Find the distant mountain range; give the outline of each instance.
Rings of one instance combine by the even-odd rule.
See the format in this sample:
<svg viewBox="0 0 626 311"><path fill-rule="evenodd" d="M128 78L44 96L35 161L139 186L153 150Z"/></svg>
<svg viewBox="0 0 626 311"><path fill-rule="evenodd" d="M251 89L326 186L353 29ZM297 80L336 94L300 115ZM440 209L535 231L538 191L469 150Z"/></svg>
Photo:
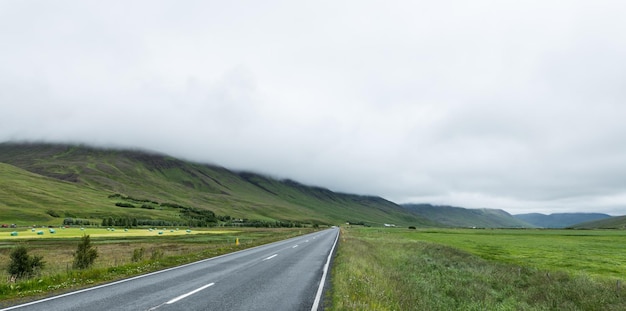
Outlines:
<svg viewBox="0 0 626 311"><path fill-rule="evenodd" d="M531 228L537 227L515 217L503 210L497 209L469 209L460 207L446 206L439 206L428 204L402 204L403 207L420 215L432 221L440 223L450 227L477 228Z"/></svg>
<svg viewBox="0 0 626 311"><path fill-rule="evenodd" d="M611 218L610 215L599 213L556 213L548 215L537 213L530 213L526 214L516 214L514 217L538 227L545 228L566 228L581 223L604 219Z"/></svg>

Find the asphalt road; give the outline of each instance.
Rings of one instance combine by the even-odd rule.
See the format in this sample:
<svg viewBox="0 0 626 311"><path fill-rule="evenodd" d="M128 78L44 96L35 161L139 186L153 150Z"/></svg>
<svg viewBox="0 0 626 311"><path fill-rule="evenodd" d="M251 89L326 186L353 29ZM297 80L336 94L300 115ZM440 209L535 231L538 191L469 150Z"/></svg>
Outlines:
<svg viewBox="0 0 626 311"><path fill-rule="evenodd" d="M91 311L130 310L287 310L316 310L320 299L331 253L337 241L339 228L326 230L186 265L95 287L0 310L87 310Z"/></svg>

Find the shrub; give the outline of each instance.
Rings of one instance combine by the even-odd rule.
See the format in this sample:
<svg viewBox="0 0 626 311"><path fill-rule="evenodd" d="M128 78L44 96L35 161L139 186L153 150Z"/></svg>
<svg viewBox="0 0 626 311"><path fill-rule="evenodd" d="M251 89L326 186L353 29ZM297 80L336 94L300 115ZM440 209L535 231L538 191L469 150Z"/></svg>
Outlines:
<svg viewBox="0 0 626 311"><path fill-rule="evenodd" d="M143 258L145 250L142 246L141 248L135 249L134 249L132 257L132 262L138 262L142 260L143 260Z"/></svg>
<svg viewBox="0 0 626 311"><path fill-rule="evenodd" d="M409 226L408 229L412 229L414 230L417 228L414 226Z"/></svg>
<svg viewBox="0 0 626 311"><path fill-rule="evenodd" d="M13 249L13 250L10 254L10 258L11 260L7 270L9 274L18 278L26 277L27 278L33 276L38 270L43 268L45 263L42 259L42 256L30 256L26 247L22 245L19 245Z"/></svg>
<svg viewBox="0 0 626 311"><path fill-rule="evenodd" d="M78 244L76 252L74 254L74 258L73 267L79 269L85 269L91 266L95 260L98 256L97 250L91 243L89 235L83 235L79 244Z"/></svg>
<svg viewBox="0 0 626 311"><path fill-rule="evenodd" d="M150 260L158 260L162 259L163 255L163 251L158 249L152 249L151 256Z"/></svg>
<svg viewBox="0 0 626 311"><path fill-rule="evenodd" d="M55 211L50 209L45 212L52 217L53 217L57 218L61 216Z"/></svg>

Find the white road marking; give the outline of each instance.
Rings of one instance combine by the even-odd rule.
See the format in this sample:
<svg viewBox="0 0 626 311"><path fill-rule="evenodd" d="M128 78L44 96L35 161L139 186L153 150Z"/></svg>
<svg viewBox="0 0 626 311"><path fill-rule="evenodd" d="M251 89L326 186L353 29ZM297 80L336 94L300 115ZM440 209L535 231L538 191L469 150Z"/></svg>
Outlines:
<svg viewBox="0 0 626 311"><path fill-rule="evenodd" d="M298 245L295 245L291 248L295 248L299 246Z"/></svg>
<svg viewBox="0 0 626 311"><path fill-rule="evenodd" d="M318 310L321 299L321 297L325 283L326 277L334 250L337 244L339 236L338 232L334 243L330 251L328 256L327 261L324 266L322 276L317 292L311 311L316 311Z"/></svg>
<svg viewBox="0 0 626 311"><path fill-rule="evenodd" d="M216 283L211 283L197 289L190 292L177 297L165 303L168 304L172 304L178 301L196 293L202 290L214 285Z"/></svg>
<svg viewBox="0 0 626 311"><path fill-rule="evenodd" d="M269 260L277 256L277 254L273 254L275 255L272 255L262 260L264 261Z"/></svg>
<svg viewBox="0 0 626 311"><path fill-rule="evenodd" d="M310 241L308 240L304 241L307 243Z"/></svg>

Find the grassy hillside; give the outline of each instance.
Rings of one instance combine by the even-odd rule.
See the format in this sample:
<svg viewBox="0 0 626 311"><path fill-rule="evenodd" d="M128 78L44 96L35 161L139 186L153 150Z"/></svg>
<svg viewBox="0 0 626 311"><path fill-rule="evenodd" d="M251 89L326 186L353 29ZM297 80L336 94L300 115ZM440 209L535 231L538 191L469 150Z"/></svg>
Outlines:
<svg viewBox="0 0 626 311"><path fill-rule="evenodd" d="M383 198L336 193L322 188L305 186L291 180L277 180L253 173L237 173L221 167L184 161L164 155L139 151L101 149L75 145L2 143L0 147L0 161L3 172L0 176L0 183L2 199L0 203L1 221L25 224L36 221L48 224L58 223L62 217L73 217L87 219L100 219L107 216L130 217L153 219L180 219L182 210L163 203L211 211L218 215L267 221L291 221L332 224L354 221L372 224L393 223L400 225L433 225L435 224ZM131 204L137 208L128 208L116 206L119 202Z"/></svg>
<svg viewBox="0 0 626 311"><path fill-rule="evenodd" d="M62 215L77 211L82 207L93 206L99 209L103 209L109 206L106 194L88 187L81 186L32 173L4 163L0 163L0 208L2 212L0 218L3 223L22 223L26 220L47 223L55 219L50 214L58 213Z"/></svg>
<svg viewBox="0 0 626 311"><path fill-rule="evenodd" d="M612 217L610 215L598 213L556 213L548 215L537 213L531 213L529 214L519 214L513 216L516 218L539 227L546 228L565 228L580 223L608 218Z"/></svg>
<svg viewBox="0 0 626 311"><path fill-rule="evenodd" d="M498 228L531 228L535 226L515 218L505 211L497 209L468 209L459 207L445 206L435 206L428 204L404 204L403 207L424 217L432 221L437 222L452 227L459 227Z"/></svg>
<svg viewBox="0 0 626 311"><path fill-rule="evenodd" d="M575 224L576 225L569 226L569 228L580 229L626 229L626 216L619 216L603 219Z"/></svg>
<svg viewBox="0 0 626 311"><path fill-rule="evenodd" d="M180 220L180 212L177 208L165 207L150 209L141 209L140 213L135 209L118 207L114 204L124 200L111 196L111 192L105 190L35 174L5 163L0 163L0 222L4 224L13 223L21 225L60 225L65 218L77 218L100 224L103 217L152 219L169 220Z"/></svg>

